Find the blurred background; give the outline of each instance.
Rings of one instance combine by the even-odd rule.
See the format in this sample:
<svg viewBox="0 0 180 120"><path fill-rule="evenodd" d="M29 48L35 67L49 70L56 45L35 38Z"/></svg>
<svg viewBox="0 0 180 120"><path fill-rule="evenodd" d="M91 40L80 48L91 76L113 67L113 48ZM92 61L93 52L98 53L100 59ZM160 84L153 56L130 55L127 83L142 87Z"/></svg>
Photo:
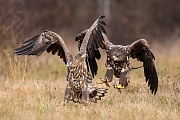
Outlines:
<svg viewBox="0 0 180 120"><path fill-rule="evenodd" d="M177 41L180 35L180 0L85 0L81 1L73 0L0 0L0 45L3 49L9 46L14 46L25 40L38 34L47 29L56 32L67 42L72 41L74 42L74 39L77 34L86 29L101 15L105 15L106 16L105 20L107 24L106 31L109 38L113 43L126 45L140 38L146 38L150 44L154 41L159 42L163 44L167 42Z"/></svg>
<svg viewBox="0 0 180 120"><path fill-rule="evenodd" d="M86 119L90 120L99 119L107 120L108 119L120 119L124 118L130 120L180 120L180 44L180 0L0 0L0 120L21 120L44 119L63 120ZM41 56L37 57L17 56L12 53L13 49L19 47L21 42L25 41L36 35L41 33L45 30L50 30L59 34L64 40L73 55L76 55L78 50L74 38L82 31L90 27L92 24L100 15L105 15L105 17L107 35L112 43L125 45L130 44L137 39L144 38L148 41L156 58L155 64L159 80L159 86L156 96L152 95L146 82L144 76L143 68L131 71L128 78L130 81L129 88L122 90L121 94L116 90L110 87L108 93L98 104L92 104L85 109L77 104L70 104L67 106L62 106L64 96L64 92L67 83L66 79L67 71L63 61L57 55L53 56L48 53L44 52ZM106 70L105 66L106 54L104 50L101 50L102 58L98 62L98 71L97 75L93 81L93 86L101 87L98 83L105 74ZM130 63L134 68L142 65L139 61L130 59ZM110 85L117 81L116 78Z"/></svg>

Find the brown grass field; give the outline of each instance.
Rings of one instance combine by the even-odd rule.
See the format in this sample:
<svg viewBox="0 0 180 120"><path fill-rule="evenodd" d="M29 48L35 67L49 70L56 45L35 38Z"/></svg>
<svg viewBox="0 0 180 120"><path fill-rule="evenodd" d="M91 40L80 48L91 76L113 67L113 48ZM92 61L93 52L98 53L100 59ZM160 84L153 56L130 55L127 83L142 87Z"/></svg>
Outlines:
<svg viewBox="0 0 180 120"><path fill-rule="evenodd" d="M178 43L162 45L152 42L151 46L156 58L155 62L159 80L159 86L156 96L152 95L147 84L146 84L142 68L130 72L130 85L120 93L115 89L113 87L109 88L108 92L102 100L95 104L91 103L84 108L83 105L71 102L64 106L61 104L63 101L65 88L67 83L65 79L66 75L66 67L62 61L57 56L53 56L47 53L43 53L40 57L29 56L31 57L13 55L11 47L1 51L0 58L0 119L9 120L13 119L14 120L54 120L58 119L63 120L76 120L80 119L85 120L110 120L108 119L117 120L180 120L180 39ZM105 85L96 84L105 73L105 66L104 66L106 55L104 54L99 62L99 71L93 82L94 86L105 87ZM136 67L142 64L132 59L132 65ZM76 48L70 47L70 50L72 51ZM76 49L72 54L78 53Z"/></svg>

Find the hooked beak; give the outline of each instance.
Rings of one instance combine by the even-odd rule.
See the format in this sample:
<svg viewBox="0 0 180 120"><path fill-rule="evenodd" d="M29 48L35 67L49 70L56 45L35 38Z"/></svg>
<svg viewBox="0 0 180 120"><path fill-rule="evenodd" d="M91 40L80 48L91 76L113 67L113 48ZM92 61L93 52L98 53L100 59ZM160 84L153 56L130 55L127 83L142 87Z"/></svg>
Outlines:
<svg viewBox="0 0 180 120"><path fill-rule="evenodd" d="M119 57L114 56L113 55L113 60L116 61L120 60L117 58Z"/></svg>
<svg viewBox="0 0 180 120"><path fill-rule="evenodd" d="M84 59L89 57L88 56L87 54L86 54L84 54L80 57Z"/></svg>

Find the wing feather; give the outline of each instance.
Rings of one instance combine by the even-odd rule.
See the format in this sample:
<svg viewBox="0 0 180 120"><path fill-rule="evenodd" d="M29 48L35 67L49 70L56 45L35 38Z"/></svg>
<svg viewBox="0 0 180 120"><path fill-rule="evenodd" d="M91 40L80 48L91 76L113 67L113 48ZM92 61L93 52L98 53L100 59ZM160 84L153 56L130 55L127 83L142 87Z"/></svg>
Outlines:
<svg viewBox="0 0 180 120"><path fill-rule="evenodd" d="M98 28L102 31L102 32L106 34L106 32L103 26L101 25L105 25L107 24L102 24L102 21L100 22L101 24L100 23Z"/></svg>
<svg viewBox="0 0 180 120"><path fill-rule="evenodd" d="M106 23L103 21L99 20L99 23L105 26L106 26Z"/></svg>
<svg viewBox="0 0 180 120"><path fill-rule="evenodd" d="M104 88L98 88L90 86L89 86L88 90L89 94L89 97L91 102L95 102L96 104L97 100L101 100L102 98L103 97L104 97L107 92L108 89Z"/></svg>
<svg viewBox="0 0 180 120"><path fill-rule="evenodd" d="M86 30L82 32L76 36L75 41L78 41L78 47L80 51L80 48L84 41L84 39L87 39L88 37L85 38L86 33L89 31L91 31L91 33L89 37L90 39L88 41L87 47L86 47L89 58L88 61L89 64L88 69L90 66L92 76L96 75L98 70L98 66L96 60L96 59L100 59L101 57L101 55L98 49L99 48L103 48L103 50L105 45L104 42L104 38L102 34L106 34L106 32L104 28L104 26L107 24L101 19L105 17L104 16L100 16L92 26L91 28Z"/></svg>
<svg viewBox="0 0 180 120"><path fill-rule="evenodd" d="M66 65L68 59L68 62L71 62L72 60L72 56L69 51L67 47L62 39L58 34L51 31L45 31L39 35L36 36L22 43L22 46L18 48L14 49L14 53L18 55L34 55L38 56L42 54L44 51L51 52L54 56L57 52L58 57L59 55L61 59L62 58Z"/></svg>
<svg viewBox="0 0 180 120"><path fill-rule="evenodd" d="M148 83L148 87L149 86L152 93L153 94L155 95L157 91L158 85L158 78L154 62L155 58L152 52L148 43L145 39L142 39L138 40L131 44L128 49L129 49L129 53L132 58L136 58L142 62L143 62L144 72L145 78L146 76L146 82Z"/></svg>

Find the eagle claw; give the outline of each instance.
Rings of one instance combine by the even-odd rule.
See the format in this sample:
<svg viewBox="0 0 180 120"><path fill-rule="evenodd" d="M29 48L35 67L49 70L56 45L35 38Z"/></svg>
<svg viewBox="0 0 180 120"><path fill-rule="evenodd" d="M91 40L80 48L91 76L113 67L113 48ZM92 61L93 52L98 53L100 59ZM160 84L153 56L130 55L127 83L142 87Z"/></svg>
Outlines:
<svg viewBox="0 0 180 120"><path fill-rule="evenodd" d="M115 84L113 85L115 89L118 89L118 92L121 92L121 89L125 89L125 87L121 84L117 85Z"/></svg>
<svg viewBox="0 0 180 120"><path fill-rule="evenodd" d="M108 87L110 87L109 83L108 83L107 79L100 78L101 80L101 82L97 84L101 84L106 83L104 84Z"/></svg>

